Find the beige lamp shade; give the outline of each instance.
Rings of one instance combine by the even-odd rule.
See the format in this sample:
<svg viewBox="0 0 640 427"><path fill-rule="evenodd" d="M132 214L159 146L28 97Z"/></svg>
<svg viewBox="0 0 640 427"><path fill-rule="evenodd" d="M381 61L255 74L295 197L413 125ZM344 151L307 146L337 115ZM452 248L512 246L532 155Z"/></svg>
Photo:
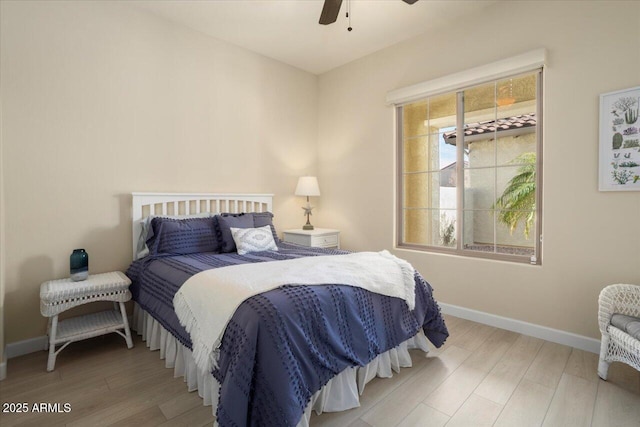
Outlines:
<svg viewBox="0 0 640 427"><path fill-rule="evenodd" d="M320 192L317 177L311 176L304 176L299 178L295 192L295 196L320 196Z"/></svg>

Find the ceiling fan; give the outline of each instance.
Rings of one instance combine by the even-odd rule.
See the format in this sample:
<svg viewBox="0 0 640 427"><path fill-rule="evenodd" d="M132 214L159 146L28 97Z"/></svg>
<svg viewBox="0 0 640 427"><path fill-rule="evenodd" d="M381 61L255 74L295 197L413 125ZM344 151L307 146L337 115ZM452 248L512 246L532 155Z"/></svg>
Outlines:
<svg viewBox="0 0 640 427"><path fill-rule="evenodd" d="M325 0L324 3L320 18L319 23L323 25L327 25L336 22L342 2L342 0ZM402 0L406 3L411 5L419 0Z"/></svg>

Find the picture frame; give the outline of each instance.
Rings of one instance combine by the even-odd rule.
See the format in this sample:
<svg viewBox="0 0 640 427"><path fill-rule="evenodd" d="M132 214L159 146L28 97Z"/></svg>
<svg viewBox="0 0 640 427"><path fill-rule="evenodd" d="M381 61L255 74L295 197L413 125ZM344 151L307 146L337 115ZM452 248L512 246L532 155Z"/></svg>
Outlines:
<svg viewBox="0 0 640 427"><path fill-rule="evenodd" d="M640 191L640 86L632 88L606 93L600 95L600 116L599 155L599 191Z"/></svg>

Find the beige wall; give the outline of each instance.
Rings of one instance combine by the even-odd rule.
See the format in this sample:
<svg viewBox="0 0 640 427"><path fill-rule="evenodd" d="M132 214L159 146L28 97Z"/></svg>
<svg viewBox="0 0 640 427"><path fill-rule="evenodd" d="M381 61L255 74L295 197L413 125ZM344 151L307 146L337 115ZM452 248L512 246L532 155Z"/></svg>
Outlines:
<svg viewBox="0 0 640 427"><path fill-rule="evenodd" d="M410 260L433 286L440 301L597 338L597 295L604 285L619 282L640 282L640 192L598 192L598 109L600 93L637 86L640 67L640 2L588 2L554 2L506 2L450 25L450 31L427 34L376 53L322 75L319 81L319 174L323 187L321 223L342 229L342 241L347 249L374 250L392 247L394 242L394 142L393 109L384 103L387 91L457 72L541 47L548 49L548 65L545 75L543 266L535 266L399 250L394 253Z"/></svg>
<svg viewBox="0 0 640 427"><path fill-rule="evenodd" d="M130 259L130 191L275 192L276 225L281 229L301 225L299 202L291 195L299 174L319 173L322 195L314 224L341 229L345 247L362 251L393 247L394 145L393 111L383 103L387 91L477 66L539 47L547 47L550 61L545 76L544 261L541 267L398 250L397 254L410 260L436 288L436 297L444 302L596 337L596 298L603 285L616 282L640 282L640 193L602 193L597 191L598 94L637 85L640 66L640 3L587 2L576 8L574 2L508 2L455 24L457 30L424 35L324 74L319 78L115 2L0 2L0 67L4 200L2 253L5 257L5 339L7 343L42 335L46 325L37 308L40 282L68 275L68 256L73 248L85 247L90 255L90 269L95 272L126 268Z"/></svg>
<svg viewBox="0 0 640 427"><path fill-rule="evenodd" d="M292 196L299 175L316 173L317 105L317 76L216 40L118 2L1 2L1 40L2 132L4 151L2 171L5 181L6 276L5 337L7 343L44 335L46 322L39 312L39 285L44 281L68 276L69 256L73 248L87 248L92 272L126 269L131 258L130 193L136 191L241 192L275 192L276 225L281 229L301 225L300 200Z"/></svg>

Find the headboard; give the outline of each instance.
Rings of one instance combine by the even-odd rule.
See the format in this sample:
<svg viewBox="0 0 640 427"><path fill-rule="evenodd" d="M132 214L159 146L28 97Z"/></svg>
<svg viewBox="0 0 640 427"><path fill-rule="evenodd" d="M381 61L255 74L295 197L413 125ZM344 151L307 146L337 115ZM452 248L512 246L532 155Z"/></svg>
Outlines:
<svg viewBox="0 0 640 427"><path fill-rule="evenodd" d="M210 212L214 214L224 212L238 213L243 212L259 212L272 211L272 204L273 194L220 194L198 193L149 193L133 192L132 197L132 243L134 260L136 255L138 239L140 235L142 226L142 220L150 215L186 215Z"/></svg>

